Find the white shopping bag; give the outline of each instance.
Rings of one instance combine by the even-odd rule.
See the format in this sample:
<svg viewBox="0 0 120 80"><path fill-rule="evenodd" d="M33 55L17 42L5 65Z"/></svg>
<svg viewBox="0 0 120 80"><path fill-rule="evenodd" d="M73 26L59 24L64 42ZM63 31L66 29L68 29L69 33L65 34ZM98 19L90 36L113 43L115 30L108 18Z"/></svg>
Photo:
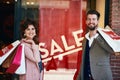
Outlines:
<svg viewBox="0 0 120 80"><path fill-rule="evenodd" d="M25 63L25 59L24 48L24 44L20 44L22 45L22 53L21 64L17 70L14 72L17 74L25 74L26 72Z"/></svg>
<svg viewBox="0 0 120 80"><path fill-rule="evenodd" d="M114 52L120 52L120 47L119 49L120 41L120 36L119 36L112 31L113 30L103 29L99 28L98 31L106 41L111 48L112 48Z"/></svg>
<svg viewBox="0 0 120 80"><path fill-rule="evenodd" d="M10 44L13 46L12 48L8 50L4 49L5 51L4 53L3 49L0 51L3 51L4 55L0 56L0 66L4 61L14 50L20 43L20 41L18 40ZM6 46L6 48L7 48L7 47ZM5 52L6 52L6 53L5 54Z"/></svg>

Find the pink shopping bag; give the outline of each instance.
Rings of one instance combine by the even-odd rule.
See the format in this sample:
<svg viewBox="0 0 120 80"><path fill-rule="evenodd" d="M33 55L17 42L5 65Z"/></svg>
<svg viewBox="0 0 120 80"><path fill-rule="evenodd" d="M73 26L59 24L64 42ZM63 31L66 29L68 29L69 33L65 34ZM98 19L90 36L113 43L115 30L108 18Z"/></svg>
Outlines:
<svg viewBox="0 0 120 80"><path fill-rule="evenodd" d="M17 69L15 73L21 75L21 74L25 74L26 73L25 60L24 48L24 44L20 44L22 45L22 54L21 63L18 69Z"/></svg>
<svg viewBox="0 0 120 80"><path fill-rule="evenodd" d="M17 49L16 52L16 53L12 62L9 67L6 71L8 73L15 73L15 72L18 68L20 66L22 54L22 45L20 44Z"/></svg>

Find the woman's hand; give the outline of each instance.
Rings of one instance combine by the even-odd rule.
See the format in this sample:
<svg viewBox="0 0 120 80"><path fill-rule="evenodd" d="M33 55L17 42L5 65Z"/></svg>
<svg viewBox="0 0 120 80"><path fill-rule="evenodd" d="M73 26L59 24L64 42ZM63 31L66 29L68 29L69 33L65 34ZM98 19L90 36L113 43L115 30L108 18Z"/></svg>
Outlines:
<svg viewBox="0 0 120 80"><path fill-rule="evenodd" d="M23 39L21 40L29 44L34 45L35 45L35 42L33 40L27 39Z"/></svg>

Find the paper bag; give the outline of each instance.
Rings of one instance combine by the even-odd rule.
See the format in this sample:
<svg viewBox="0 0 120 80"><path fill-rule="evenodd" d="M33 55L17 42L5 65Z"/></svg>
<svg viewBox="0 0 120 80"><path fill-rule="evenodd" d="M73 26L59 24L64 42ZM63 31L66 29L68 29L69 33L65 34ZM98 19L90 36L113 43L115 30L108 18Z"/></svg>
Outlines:
<svg viewBox="0 0 120 80"><path fill-rule="evenodd" d="M24 48L24 44L20 44L22 45L22 54L21 63L19 64L21 64L17 70L16 69L15 73L20 75L21 74L25 74L26 72L25 63L25 59Z"/></svg>
<svg viewBox="0 0 120 80"><path fill-rule="evenodd" d="M10 44L4 48L0 50L0 56L2 56L12 49L13 47L18 45L20 42L21 41L17 40L16 41Z"/></svg>
<svg viewBox="0 0 120 80"><path fill-rule="evenodd" d="M3 68L7 68L11 66L10 65L12 62L16 53L17 47L11 52L11 53L3 62L1 65Z"/></svg>
<svg viewBox="0 0 120 80"><path fill-rule="evenodd" d="M17 42L16 40L13 44L12 42L13 47L2 56L0 56L0 65L5 61L8 56L12 54L12 53L20 43L21 42L17 40ZM2 51L2 50L1 49L1 51Z"/></svg>
<svg viewBox="0 0 120 80"><path fill-rule="evenodd" d="M11 64L10 65L10 66L7 70L6 72L9 73L15 73L16 69L17 70L21 63L22 51L22 46L21 43L18 47L13 60Z"/></svg>
<svg viewBox="0 0 120 80"><path fill-rule="evenodd" d="M6 73L6 70L11 66L9 65L13 62L12 61L14 58L16 52L17 46L12 52L3 62L0 66L1 68L0 67L0 72L5 73Z"/></svg>
<svg viewBox="0 0 120 80"><path fill-rule="evenodd" d="M112 31L107 29L103 29L99 28L98 31L106 41L111 48L112 48L114 52L120 52L120 47L119 49L120 41L120 37L117 35Z"/></svg>

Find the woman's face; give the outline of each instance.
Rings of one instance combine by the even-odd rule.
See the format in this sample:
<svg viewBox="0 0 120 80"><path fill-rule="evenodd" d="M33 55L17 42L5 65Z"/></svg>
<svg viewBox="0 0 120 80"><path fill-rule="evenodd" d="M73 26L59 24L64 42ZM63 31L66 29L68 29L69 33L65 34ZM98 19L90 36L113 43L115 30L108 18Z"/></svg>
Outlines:
<svg viewBox="0 0 120 80"><path fill-rule="evenodd" d="M32 25L28 25L28 26L27 30L26 28L24 34L27 40L28 39L33 39L34 37L35 35L36 37L36 31L34 26Z"/></svg>

